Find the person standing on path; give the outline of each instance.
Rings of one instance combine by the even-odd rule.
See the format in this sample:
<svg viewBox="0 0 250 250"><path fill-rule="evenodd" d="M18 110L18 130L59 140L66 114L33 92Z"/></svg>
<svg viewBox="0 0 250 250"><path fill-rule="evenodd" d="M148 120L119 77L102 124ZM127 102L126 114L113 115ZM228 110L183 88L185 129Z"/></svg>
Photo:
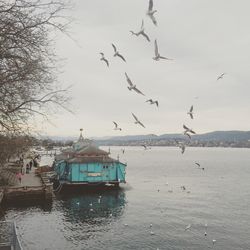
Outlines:
<svg viewBox="0 0 250 250"><path fill-rule="evenodd" d="M33 163L32 159L29 163L29 169L31 170Z"/></svg>
<svg viewBox="0 0 250 250"><path fill-rule="evenodd" d="M17 175L17 177L21 185L22 178L22 174L19 172Z"/></svg>

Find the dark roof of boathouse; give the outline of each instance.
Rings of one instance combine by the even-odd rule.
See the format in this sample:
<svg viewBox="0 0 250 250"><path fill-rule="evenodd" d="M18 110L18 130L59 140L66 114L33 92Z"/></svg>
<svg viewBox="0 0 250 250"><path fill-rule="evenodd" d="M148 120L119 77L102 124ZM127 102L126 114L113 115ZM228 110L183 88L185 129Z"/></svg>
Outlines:
<svg viewBox="0 0 250 250"><path fill-rule="evenodd" d="M85 147L81 149L76 151L75 154L76 155L87 155L91 156L93 155L97 156L102 155L100 156L106 155L110 154L109 153L91 144L90 145Z"/></svg>

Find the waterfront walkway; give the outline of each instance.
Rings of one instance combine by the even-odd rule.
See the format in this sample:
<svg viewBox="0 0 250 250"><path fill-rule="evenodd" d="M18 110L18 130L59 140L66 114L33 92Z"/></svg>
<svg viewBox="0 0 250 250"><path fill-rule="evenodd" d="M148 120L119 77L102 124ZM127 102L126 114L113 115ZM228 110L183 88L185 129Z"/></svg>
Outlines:
<svg viewBox="0 0 250 250"><path fill-rule="evenodd" d="M23 171L21 171L25 174L22 174L21 183L19 181L16 175L14 173L12 179L13 180L14 178L14 181L10 187L9 185L9 188L24 187L33 187L42 186L42 184L41 177L36 175L35 173L35 169L33 166L31 169L28 174L27 172L26 174L26 164L28 164L30 160L31 159L25 159L23 165Z"/></svg>
<svg viewBox="0 0 250 250"><path fill-rule="evenodd" d="M35 172L35 168L33 166L31 170L28 174L26 173L22 175L21 183L20 184L19 179L16 184L16 185L13 186L15 187L24 187L22 186L28 187L41 186L42 184L42 182L40 176L36 176Z"/></svg>

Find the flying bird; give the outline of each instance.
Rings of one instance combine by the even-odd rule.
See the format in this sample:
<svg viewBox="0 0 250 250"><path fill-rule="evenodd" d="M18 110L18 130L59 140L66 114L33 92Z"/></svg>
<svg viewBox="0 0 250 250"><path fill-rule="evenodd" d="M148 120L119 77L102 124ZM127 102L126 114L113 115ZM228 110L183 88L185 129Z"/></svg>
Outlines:
<svg viewBox="0 0 250 250"><path fill-rule="evenodd" d="M179 147L181 150L182 155L185 151L185 147L186 148L184 144L180 144Z"/></svg>
<svg viewBox="0 0 250 250"><path fill-rule="evenodd" d="M144 150L147 150L147 146L143 144L143 145L140 146L144 147Z"/></svg>
<svg viewBox="0 0 250 250"><path fill-rule="evenodd" d="M142 23L141 28L139 32L130 31L132 35L136 35L137 36L141 35L145 37L149 43L150 41L150 40L149 36L145 33L144 29L145 31L144 26L144 22L142 19Z"/></svg>
<svg viewBox="0 0 250 250"><path fill-rule="evenodd" d="M199 167L197 168L200 168L200 164L197 162L194 163Z"/></svg>
<svg viewBox="0 0 250 250"><path fill-rule="evenodd" d="M145 125L144 127L143 123L140 122L136 116L132 113L133 116L135 120L135 124L138 124L145 128Z"/></svg>
<svg viewBox="0 0 250 250"><path fill-rule="evenodd" d="M100 52L102 53L100 53L102 57L99 59L102 61L104 61L107 65L109 68L109 63L107 59L104 57L104 53Z"/></svg>
<svg viewBox="0 0 250 250"><path fill-rule="evenodd" d="M125 58L119 53L115 45L113 43L112 46L114 50L114 57L118 56L119 57L125 62L126 62Z"/></svg>
<svg viewBox="0 0 250 250"><path fill-rule="evenodd" d="M153 0L149 0L149 6L147 12L147 14L150 18L154 24L155 25L157 26L157 22L154 16L154 15L157 11L158 10L153 10Z"/></svg>
<svg viewBox="0 0 250 250"><path fill-rule="evenodd" d="M117 123L113 121L113 122L115 126L114 130L118 130L121 131L122 129L118 127L118 124Z"/></svg>
<svg viewBox="0 0 250 250"><path fill-rule="evenodd" d="M145 102L149 102L151 104L156 104L157 107L159 107L159 105L158 101L154 101L151 99L150 99Z"/></svg>
<svg viewBox="0 0 250 250"><path fill-rule="evenodd" d="M190 118L193 119L193 105L192 105L188 113L186 114L190 115Z"/></svg>
<svg viewBox="0 0 250 250"><path fill-rule="evenodd" d="M201 165L197 162L194 163L198 166L198 169L200 169L204 171L205 169L203 166L201 169ZM204 225L207 227L207 224Z"/></svg>
<svg viewBox="0 0 250 250"><path fill-rule="evenodd" d="M133 84L131 80L128 76L126 72L125 73L126 79L129 85L128 88L130 91L133 90L137 93L143 95L145 95L136 87L137 86Z"/></svg>
<svg viewBox="0 0 250 250"><path fill-rule="evenodd" d="M183 126L183 127L185 130L184 134L189 132L193 134L196 134L193 130L184 125Z"/></svg>
<svg viewBox="0 0 250 250"><path fill-rule="evenodd" d="M187 225L187 227L185 229L185 231L190 229L191 228L191 224Z"/></svg>
<svg viewBox="0 0 250 250"><path fill-rule="evenodd" d="M187 135L191 141L191 135L186 131L184 131L184 135Z"/></svg>
<svg viewBox="0 0 250 250"><path fill-rule="evenodd" d="M221 75L217 77L217 80L219 80L223 78L226 73L222 73Z"/></svg>
<svg viewBox="0 0 250 250"><path fill-rule="evenodd" d="M158 47L157 40L155 40L155 57L152 58L156 61L159 61L161 59L170 60L174 60L166 57L161 56L159 53Z"/></svg>

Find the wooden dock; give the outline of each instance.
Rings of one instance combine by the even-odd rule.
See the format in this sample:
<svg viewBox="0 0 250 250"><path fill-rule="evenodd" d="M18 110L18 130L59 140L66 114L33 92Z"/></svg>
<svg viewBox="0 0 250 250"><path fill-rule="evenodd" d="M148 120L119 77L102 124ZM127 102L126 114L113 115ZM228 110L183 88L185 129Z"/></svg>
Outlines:
<svg viewBox="0 0 250 250"><path fill-rule="evenodd" d="M41 202L43 201L47 201L52 199L53 191L53 184L49 182L49 180L43 177L39 174L35 174L35 171L33 167L31 171L31 172L22 176L22 179L20 183L16 178L16 182L15 185L3 187L5 188L2 190L2 194L3 198L2 199L4 203L15 203L26 202L33 201L31 202L37 201ZM0 199L1 197L1 191L0 193Z"/></svg>

